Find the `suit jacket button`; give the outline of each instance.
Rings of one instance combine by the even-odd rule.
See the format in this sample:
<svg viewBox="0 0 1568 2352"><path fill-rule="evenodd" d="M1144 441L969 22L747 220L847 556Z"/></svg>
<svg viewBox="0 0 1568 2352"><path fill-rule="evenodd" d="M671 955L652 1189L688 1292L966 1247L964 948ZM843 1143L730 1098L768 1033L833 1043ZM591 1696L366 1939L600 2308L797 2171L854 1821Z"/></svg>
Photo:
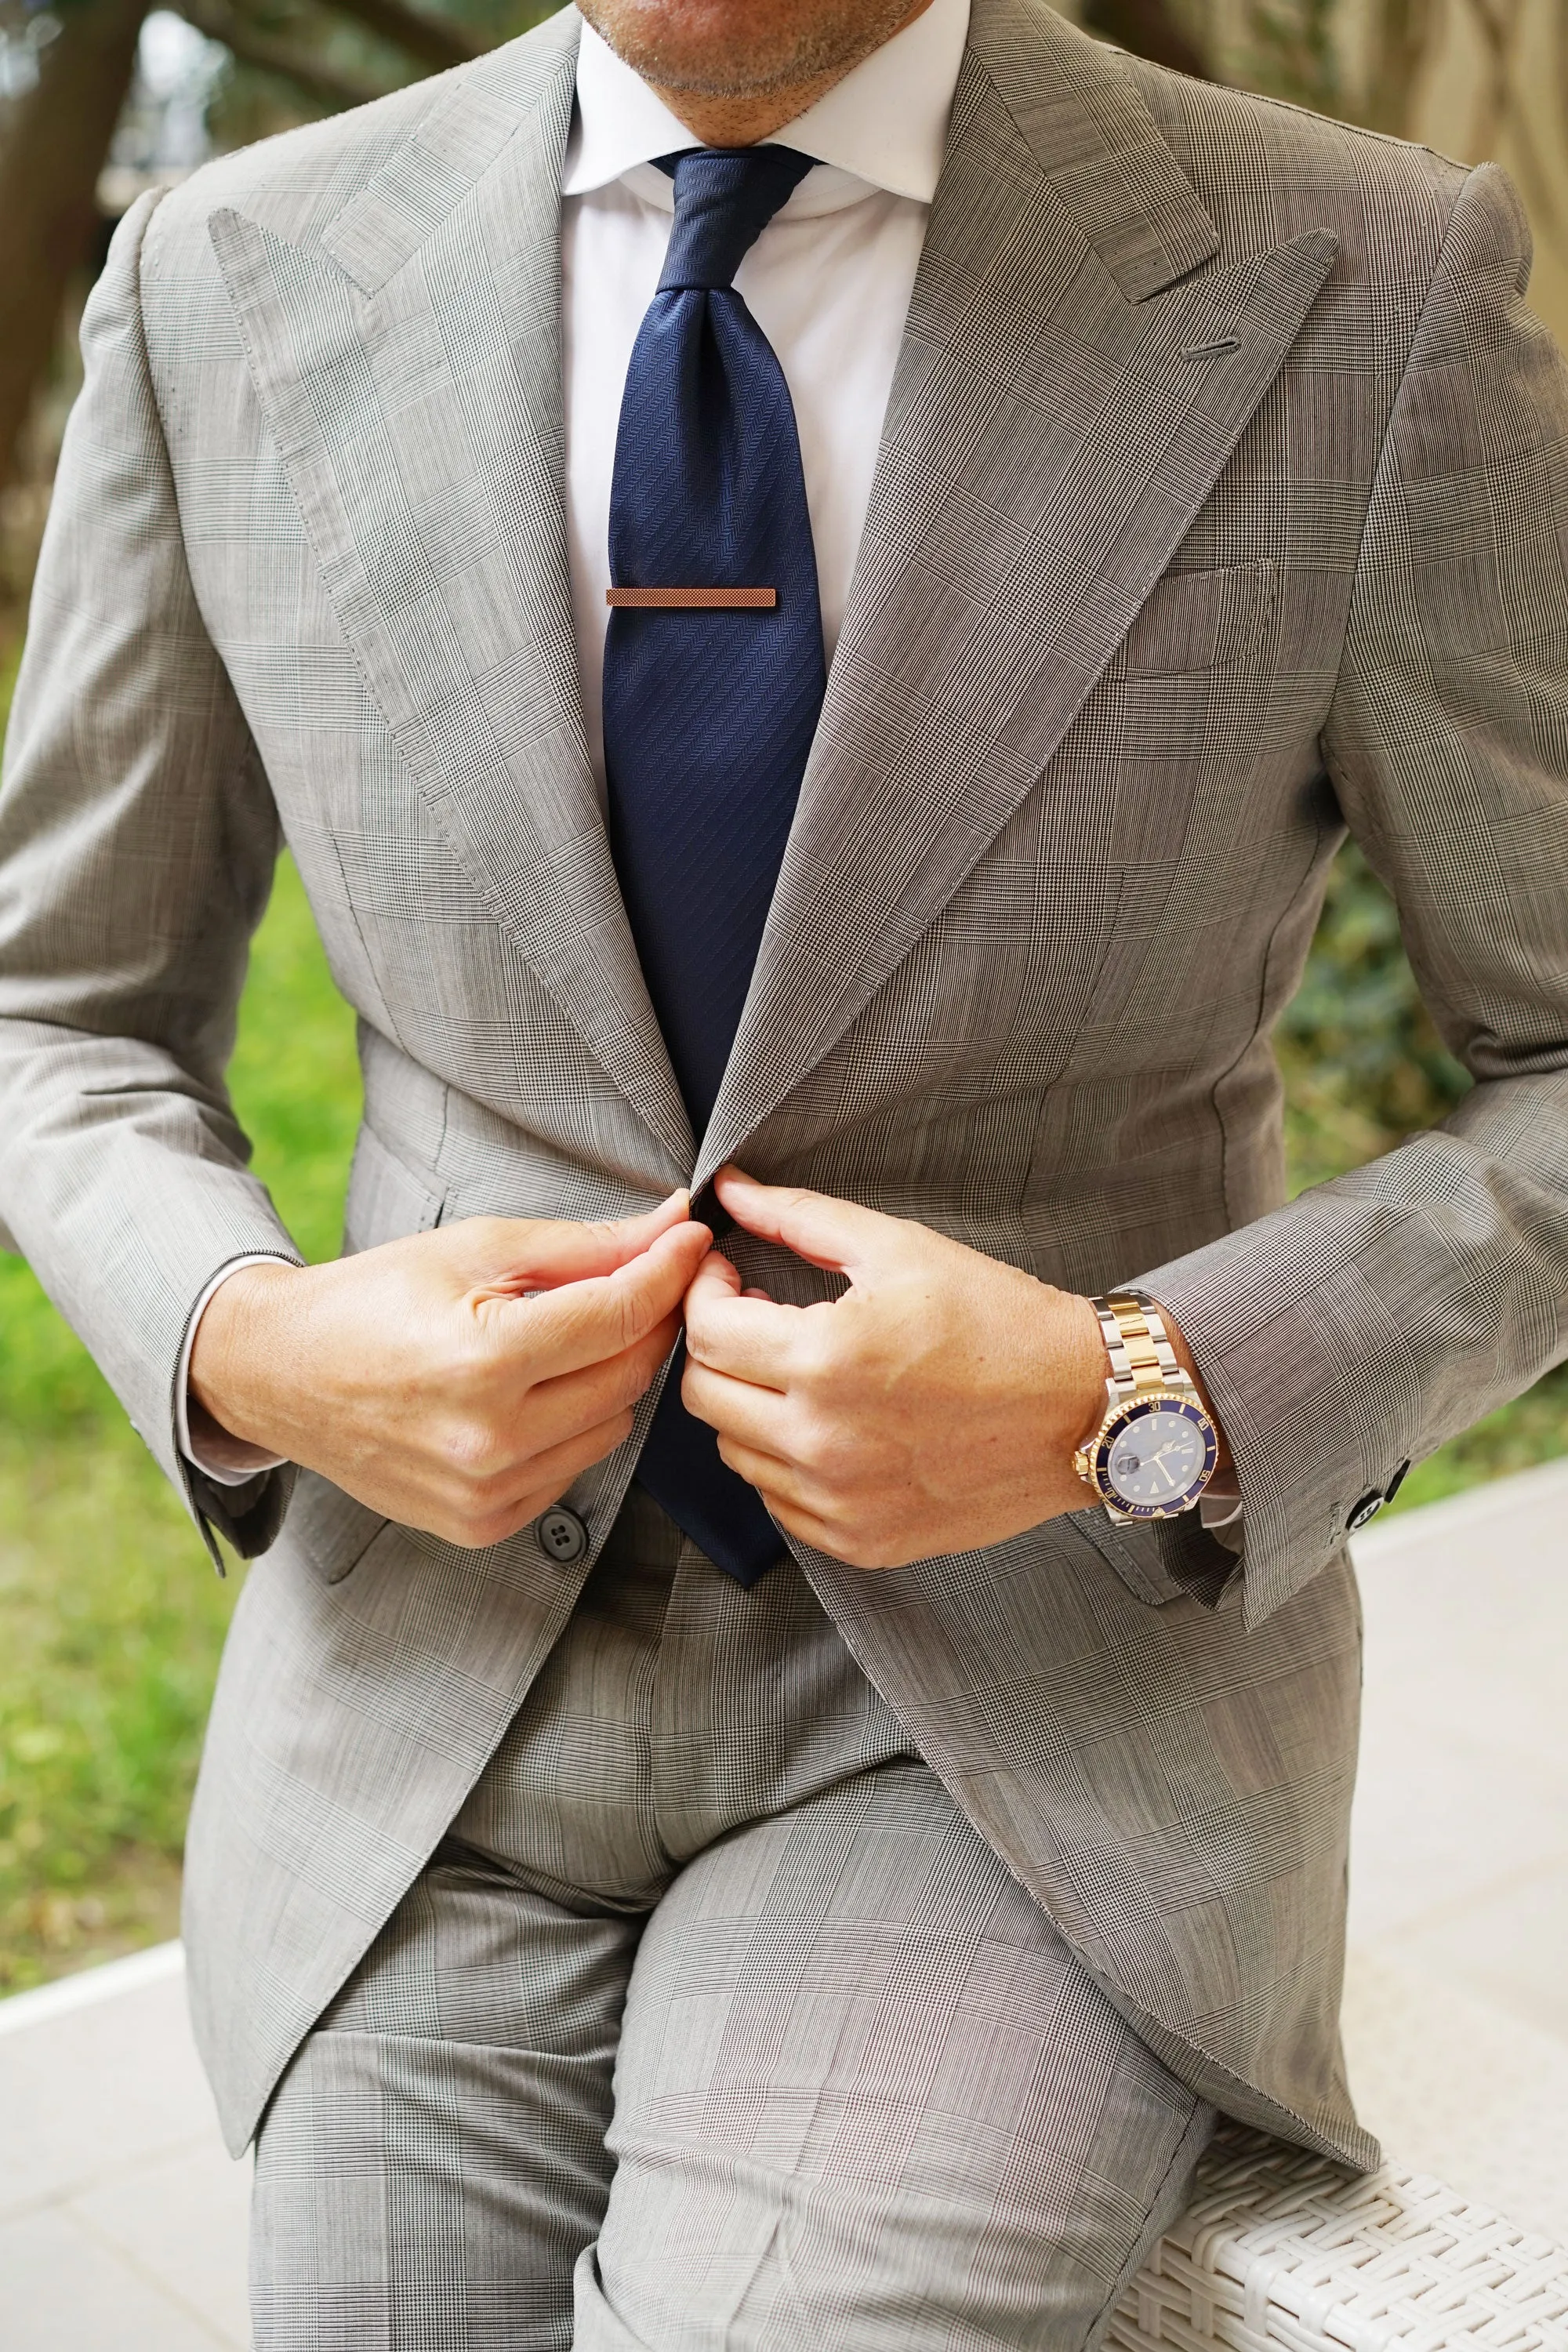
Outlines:
<svg viewBox="0 0 1568 2352"><path fill-rule="evenodd" d="M567 1510L563 1503L557 1503L555 1509L541 1512L533 1525L533 1532L538 1538L538 1549L567 1569L588 1549L588 1530L574 1510Z"/></svg>
<svg viewBox="0 0 1568 2352"><path fill-rule="evenodd" d="M535 1532L540 1547L549 1558L563 1565L570 1565L584 1557L589 1547L588 1530L583 1519L569 1508L559 1505L544 1512L535 1523Z"/></svg>
<svg viewBox="0 0 1568 2352"><path fill-rule="evenodd" d="M1381 1491L1372 1490L1358 1501L1347 1516L1347 1532L1355 1532L1363 1527L1382 1510L1386 1498Z"/></svg>

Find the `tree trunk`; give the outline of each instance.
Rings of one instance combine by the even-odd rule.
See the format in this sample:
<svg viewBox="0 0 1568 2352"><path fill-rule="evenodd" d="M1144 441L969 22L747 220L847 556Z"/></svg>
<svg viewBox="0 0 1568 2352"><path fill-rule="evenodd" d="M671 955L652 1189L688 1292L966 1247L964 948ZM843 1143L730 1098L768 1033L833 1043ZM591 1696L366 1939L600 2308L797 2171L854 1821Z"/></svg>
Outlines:
<svg viewBox="0 0 1568 2352"><path fill-rule="evenodd" d="M60 0L58 35L37 53L38 79L33 89L0 100L0 221L4 221L6 257L0 274L0 485L9 478L32 394L49 361L68 278L89 256L97 224L94 191L133 72L137 38L148 0Z"/></svg>
<svg viewBox="0 0 1568 2352"><path fill-rule="evenodd" d="M1401 137L1409 137L1415 100L1432 42L1434 12L1433 0L1378 0L1373 14L1371 52L1364 100L1359 116L1370 128Z"/></svg>
<svg viewBox="0 0 1568 2352"><path fill-rule="evenodd" d="M1200 79L1209 79L1207 64L1163 0L1085 0L1081 16L1085 27L1105 40L1156 63Z"/></svg>
<svg viewBox="0 0 1568 2352"><path fill-rule="evenodd" d="M488 45L456 20L438 18L405 5L405 0L329 0L331 4L431 71L443 71L471 60L482 53Z"/></svg>

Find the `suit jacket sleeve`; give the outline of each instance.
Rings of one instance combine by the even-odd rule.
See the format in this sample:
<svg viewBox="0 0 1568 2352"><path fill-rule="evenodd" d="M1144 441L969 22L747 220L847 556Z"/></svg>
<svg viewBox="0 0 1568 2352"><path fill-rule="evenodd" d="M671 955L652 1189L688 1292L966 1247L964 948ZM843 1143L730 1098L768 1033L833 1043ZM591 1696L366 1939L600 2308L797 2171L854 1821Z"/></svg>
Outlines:
<svg viewBox="0 0 1568 2352"><path fill-rule="evenodd" d="M142 326L142 247L155 198L142 199L123 222L83 323L86 383L69 423L47 533L0 784L0 1213L54 1300L88 1345L212 1544L212 1526L249 1553L271 1541L287 1496L287 1472L226 1491L182 1461L175 1435L174 1385L191 1311L218 1267L241 1254L299 1255L256 1178L224 1084L250 937L266 904L279 841L276 813L243 716L196 608Z"/></svg>
<svg viewBox="0 0 1568 2352"><path fill-rule="evenodd" d="M1258 1621L1312 1578L1343 1543L1350 1514L1396 1473L1525 1388L1568 1350L1568 368L1524 300L1531 251L1522 213L1503 174L1486 165L1463 183L1390 416L1362 541L1339 678L1322 737L1323 756L1349 824L1394 896L1425 1002L1475 1087L1442 1127L1214 1244L1140 1277L1181 1322L1232 1444L1246 1506L1245 1579L1249 1616Z"/></svg>

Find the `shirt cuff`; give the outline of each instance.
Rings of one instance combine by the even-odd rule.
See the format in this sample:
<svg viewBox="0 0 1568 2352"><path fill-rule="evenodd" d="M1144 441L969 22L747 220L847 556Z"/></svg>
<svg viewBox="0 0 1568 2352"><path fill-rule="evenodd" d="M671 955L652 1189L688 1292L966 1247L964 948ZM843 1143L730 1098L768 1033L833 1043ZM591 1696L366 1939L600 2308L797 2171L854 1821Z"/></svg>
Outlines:
<svg viewBox="0 0 1568 2352"><path fill-rule="evenodd" d="M1225 1524L1238 1515L1243 1507L1239 1482L1233 1465L1215 1473L1202 1495L1200 1508L1205 1523L1211 1527Z"/></svg>
<svg viewBox="0 0 1568 2352"><path fill-rule="evenodd" d="M274 1455L215 1426L199 1444L192 1437L189 1414L189 1371L196 1334L208 1303L224 1282L244 1267L258 1264L291 1263L276 1254L258 1252L237 1257L224 1265L199 1297L188 1325L175 1384L175 1419L177 1442L184 1459L218 1486L237 1487L260 1474L283 1466L283 1457Z"/></svg>

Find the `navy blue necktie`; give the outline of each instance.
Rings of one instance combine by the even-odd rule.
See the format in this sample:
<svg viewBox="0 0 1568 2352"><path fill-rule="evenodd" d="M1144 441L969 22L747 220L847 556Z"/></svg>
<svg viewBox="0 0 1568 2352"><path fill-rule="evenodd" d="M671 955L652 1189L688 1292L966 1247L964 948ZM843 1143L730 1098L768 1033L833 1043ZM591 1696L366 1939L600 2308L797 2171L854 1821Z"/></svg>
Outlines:
<svg viewBox="0 0 1568 2352"><path fill-rule="evenodd" d="M816 562L793 405L777 357L731 281L745 253L813 163L785 148L690 151L663 163L675 183L675 219L662 277L632 352L620 415L612 488L608 551L616 589L773 590L773 605L611 610L605 656L604 724L612 848L642 969L697 1135L706 1128L739 1023L825 693L826 673ZM639 1480L715 1563L749 1585L781 1556L781 1539L755 1492L721 1462L713 1433L684 1412L674 1365L637 1470Z"/></svg>

